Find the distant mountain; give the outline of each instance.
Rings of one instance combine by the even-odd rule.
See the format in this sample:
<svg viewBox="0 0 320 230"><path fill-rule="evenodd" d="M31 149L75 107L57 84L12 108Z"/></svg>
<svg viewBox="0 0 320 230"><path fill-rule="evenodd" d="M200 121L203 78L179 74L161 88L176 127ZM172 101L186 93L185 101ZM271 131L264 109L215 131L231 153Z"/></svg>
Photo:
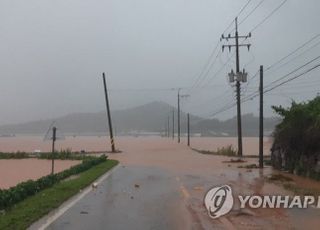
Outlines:
<svg viewBox="0 0 320 230"><path fill-rule="evenodd" d="M23 134L29 134L44 135L53 121L60 131L68 135L97 135L106 134L108 129L107 123L106 112L98 112L96 113L81 113L71 114L54 119L41 120L19 124L0 126L0 135ZM113 128L117 135L137 134L142 133L163 132L166 126L169 116L170 127L172 127L172 111L175 110L175 130L177 130L177 108L162 102L153 102L141 106L112 112ZM221 136L225 135L232 136L236 136L236 117L225 121L220 121L216 119L204 119L196 116L190 115L191 127L193 133L198 133L205 136ZM251 114L247 114L242 116L243 136L258 136L258 118ZM265 129L265 133L270 133L279 121L277 118L266 118L264 121ZM181 112L181 133L186 132L186 113Z"/></svg>
<svg viewBox="0 0 320 230"><path fill-rule="evenodd" d="M237 136L237 116L232 118L225 121L221 121L216 119L203 120L197 123L197 125L193 127L193 131L201 133L206 136L223 136L227 134L229 136ZM259 136L259 118L254 116L253 114L243 114L242 117L242 130L243 136ZM275 126L280 122L280 118L274 117L264 118L264 135L270 135L273 131Z"/></svg>
<svg viewBox="0 0 320 230"><path fill-rule="evenodd" d="M17 134L35 134L40 135L46 133L51 123L55 120L55 125L64 133L74 135L88 135L100 133L106 133L108 129L106 113L104 110L104 112L90 113L81 113L71 114L54 119L43 120L11 125L6 125L0 126L0 135ZM163 102L153 102L141 106L112 112L113 128L117 134L125 134L131 132L160 132L164 131L164 128L167 123L168 118L170 115L170 127L172 122L172 111L175 110L175 118L177 118L177 109ZM181 111L181 124L186 123L187 114ZM190 119L194 122L201 120L199 117L190 115Z"/></svg>

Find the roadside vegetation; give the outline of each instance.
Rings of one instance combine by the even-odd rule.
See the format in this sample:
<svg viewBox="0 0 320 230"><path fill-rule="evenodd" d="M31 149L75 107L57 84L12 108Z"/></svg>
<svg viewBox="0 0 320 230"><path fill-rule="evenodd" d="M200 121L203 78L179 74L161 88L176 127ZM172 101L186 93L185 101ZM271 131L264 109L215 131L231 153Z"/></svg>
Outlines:
<svg viewBox="0 0 320 230"><path fill-rule="evenodd" d="M0 152L0 159L23 159L28 158L31 156L28 153L24 152L8 153L6 153Z"/></svg>
<svg viewBox="0 0 320 230"><path fill-rule="evenodd" d="M320 190L313 188L307 188L304 186L297 184L291 177L278 173L280 174L273 174L267 177L267 181L278 185L281 186L287 190L292 192L296 195L305 195L320 196Z"/></svg>
<svg viewBox="0 0 320 230"><path fill-rule="evenodd" d="M199 153L204 154L213 155L226 156L230 156L234 157L237 156L237 152L236 151L232 146L233 145L228 145L228 146L220 148L219 147L216 151L202 150L194 149L193 147L193 150Z"/></svg>
<svg viewBox="0 0 320 230"><path fill-rule="evenodd" d="M91 157L82 156L82 163L81 163L61 172L55 174L42 177L37 180L28 180L6 190L0 190L0 229L24 229L26 228L35 221L53 209L58 207L63 202L80 191L80 190L94 182L97 178L106 172L114 166L118 164L118 162L114 160L107 160L107 156L103 155L99 157L89 156ZM69 155L67 159L74 159ZM77 177L72 178L73 175L77 175ZM64 180L71 177L72 179Z"/></svg>
<svg viewBox="0 0 320 230"><path fill-rule="evenodd" d="M272 148L271 161L272 164L275 168L289 171L289 172L319 180L320 180L320 103L320 97L318 97L308 102L300 103L292 102L291 107L286 109L282 107L273 107L274 111L283 118L282 122L276 126L274 133L274 143Z"/></svg>
<svg viewBox="0 0 320 230"><path fill-rule="evenodd" d="M74 166L61 172L55 174L42 177L37 180L30 180L20 183L15 186L8 189L2 190L0 188L0 210L5 210L9 208L28 197L33 195L44 189L48 188L62 180L63 180L73 175L78 174L86 170L107 160L105 156L100 156L102 157L98 157L91 159L86 159L80 164Z"/></svg>
<svg viewBox="0 0 320 230"><path fill-rule="evenodd" d="M71 149L67 149L56 152L53 155L50 151L50 153L39 153L35 156L39 159L52 159L53 156L55 158L53 159L66 160L82 160L86 159L95 158L94 156L89 156L84 153L74 152L71 151Z"/></svg>
<svg viewBox="0 0 320 230"><path fill-rule="evenodd" d="M0 152L0 159L26 159L30 158L45 159L52 159L53 156L54 158L54 159L65 160L82 160L91 158L95 158L94 156L90 156L85 153L76 152L72 152L72 150L70 149L62 149L64 150L56 151L53 155L52 152L31 153L23 152L17 151L19 152L12 153L8 153Z"/></svg>

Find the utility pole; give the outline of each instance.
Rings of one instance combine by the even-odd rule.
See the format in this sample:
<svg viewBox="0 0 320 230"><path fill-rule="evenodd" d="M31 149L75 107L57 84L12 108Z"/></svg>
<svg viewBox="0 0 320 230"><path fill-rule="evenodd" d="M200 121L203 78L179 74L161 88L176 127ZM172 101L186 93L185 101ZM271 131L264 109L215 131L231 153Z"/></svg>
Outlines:
<svg viewBox="0 0 320 230"><path fill-rule="evenodd" d="M56 133L56 129L57 131L56 127L53 127L52 130L52 166L51 173L53 176L54 172L54 163L55 153L55 149Z"/></svg>
<svg viewBox="0 0 320 230"><path fill-rule="evenodd" d="M190 146L190 115L188 112L187 117L187 132L188 134L187 145Z"/></svg>
<svg viewBox="0 0 320 230"><path fill-rule="evenodd" d="M109 131L111 144L111 149L114 154L115 152L115 146L113 134L112 125L110 109L108 95L107 87L106 82L105 74L103 71L103 80L105 95L106 104L108 120L109 127Z"/></svg>
<svg viewBox="0 0 320 230"><path fill-rule="evenodd" d="M180 143L180 87L178 90L178 143Z"/></svg>
<svg viewBox="0 0 320 230"><path fill-rule="evenodd" d="M178 91L178 143L180 143L180 135L181 131L180 126L180 98L182 97L186 97L190 96L186 94L184 95L180 95L180 92L181 88L179 88Z"/></svg>
<svg viewBox="0 0 320 230"><path fill-rule="evenodd" d="M174 140L175 133L174 128L175 128L174 117L174 109L173 107L172 114L172 139Z"/></svg>
<svg viewBox="0 0 320 230"><path fill-rule="evenodd" d="M259 89L260 93L260 107L259 124L259 167L262 168L263 168L263 128L264 130L263 125L263 67L261 64L260 69L260 85Z"/></svg>
<svg viewBox="0 0 320 230"><path fill-rule="evenodd" d="M220 40L224 39L228 41L230 39L235 39L235 44L222 45L222 51L224 51L224 48L227 47L229 48L229 52L231 51L231 47L235 47L236 49L236 72L234 75L233 69L229 75L229 81L232 82L236 81L237 106L237 117L238 139L238 157L242 157L242 137L241 116L241 82L246 82L247 78L247 74L244 69L243 72L240 72L239 47L243 46L247 46L248 50L250 49L250 44L239 44L239 38L243 38L247 39L247 38L251 37L251 33L245 36L239 36L238 33L238 21L236 16L235 21L235 36L231 36L230 34L226 37L222 35Z"/></svg>
<svg viewBox="0 0 320 230"><path fill-rule="evenodd" d="M167 132L168 130L167 135L168 139L170 136L170 116L168 116L167 123Z"/></svg>

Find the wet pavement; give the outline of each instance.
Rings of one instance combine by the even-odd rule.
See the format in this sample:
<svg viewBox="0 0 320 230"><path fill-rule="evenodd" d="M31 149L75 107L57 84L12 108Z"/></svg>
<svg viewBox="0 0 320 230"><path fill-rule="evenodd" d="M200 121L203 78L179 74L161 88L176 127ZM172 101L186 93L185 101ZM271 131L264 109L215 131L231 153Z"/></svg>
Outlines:
<svg viewBox="0 0 320 230"><path fill-rule="evenodd" d="M122 153L110 154L110 158L118 159L122 164L113 171L109 177L98 185L97 190L92 190L51 224L47 229L304 229L317 229L320 222L317 218L320 214L319 209L298 210L270 209L239 209L239 204L235 203L231 212L227 215L214 220L209 217L203 203L204 196L209 189L215 186L226 184L232 187L234 196L255 194L260 195L293 195L281 186L266 182L266 177L274 172L269 166L262 170L238 168L239 165L245 165L257 162L257 159L246 159L246 163L228 163L229 157L204 155L193 151L186 146L167 139L141 138L136 138L136 140L121 146ZM320 183L316 182L314 186L320 187ZM309 223L304 222L307 218Z"/></svg>
<svg viewBox="0 0 320 230"><path fill-rule="evenodd" d="M182 228L184 223L176 220L181 220L180 211L180 198L177 186L175 182L175 178L167 172L163 170L145 167L127 166L129 167L120 167L112 173L110 177L98 185L97 189L88 194L79 202L70 209L61 217L47 228L50 229L145 229L146 225L150 229L175 229Z"/></svg>

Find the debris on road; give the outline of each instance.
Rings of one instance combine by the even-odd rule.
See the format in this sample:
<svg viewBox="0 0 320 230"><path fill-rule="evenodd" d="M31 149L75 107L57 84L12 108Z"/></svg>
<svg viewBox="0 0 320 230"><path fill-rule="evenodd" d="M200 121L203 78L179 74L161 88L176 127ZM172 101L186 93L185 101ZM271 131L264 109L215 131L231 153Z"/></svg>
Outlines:
<svg viewBox="0 0 320 230"><path fill-rule="evenodd" d="M92 188L93 190L97 189L98 185L98 184L99 183L96 182L92 183Z"/></svg>
<svg viewBox="0 0 320 230"><path fill-rule="evenodd" d="M198 191L202 191L203 189L203 187L201 186L195 186L193 189Z"/></svg>

